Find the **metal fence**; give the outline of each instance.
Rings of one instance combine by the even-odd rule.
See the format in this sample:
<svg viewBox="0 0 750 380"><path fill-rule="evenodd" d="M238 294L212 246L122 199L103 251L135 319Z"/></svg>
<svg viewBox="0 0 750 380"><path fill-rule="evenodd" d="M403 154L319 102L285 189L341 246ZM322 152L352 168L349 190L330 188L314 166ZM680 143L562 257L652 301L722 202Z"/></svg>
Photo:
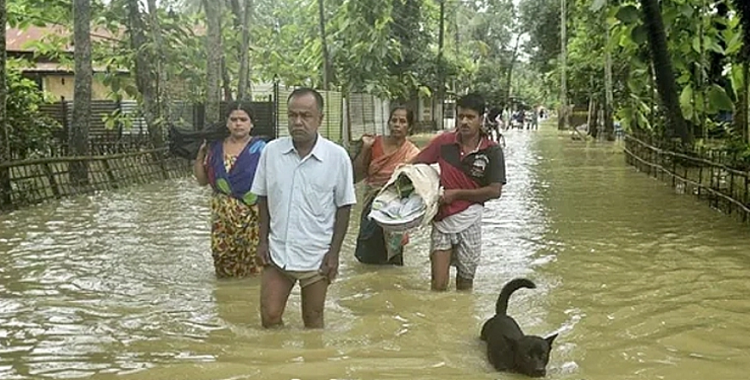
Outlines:
<svg viewBox="0 0 750 380"><path fill-rule="evenodd" d="M89 133L90 150L92 155L123 153L152 148L148 135L147 124L140 107L136 101L92 101L92 106ZM366 133L373 134L385 134L387 129L390 102L368 94L354 93L345 98L341 92L333 91L320 91L324 99L324 118L319 130L323 136L335 142L345 145ZM251 107L253 112L255 134L261 134L273 138L289 135L287 112L287 98L295 88L277 85L260 87L254 92ZM68 138L72 125L73 101L60 101L40 106L40 112L58 122L63 128L56 134L54 142L43 152L37 152L36 156L64 156L68 154ZM170 104L170 124L182 129L197 130L204 128L205 104L175 101ZM221 102L221 115L226 113L228 102ZM13 157L26 157L26 152L16 152Z"/></svg>

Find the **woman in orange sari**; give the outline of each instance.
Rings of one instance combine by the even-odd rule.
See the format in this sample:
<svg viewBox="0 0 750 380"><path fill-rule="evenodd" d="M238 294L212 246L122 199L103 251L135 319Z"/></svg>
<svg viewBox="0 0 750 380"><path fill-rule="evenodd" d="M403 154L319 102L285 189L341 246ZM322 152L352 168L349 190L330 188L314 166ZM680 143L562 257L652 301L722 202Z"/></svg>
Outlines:
<svg viewBox="0 0 750 380"><path fill-rule="evenodd" d="M377 223L367 217L370 211L375 195L388 181L399 164L407 163L419 153L419 149L406 138L414 121L414 115L408 108L400 106L391 110L389 121L390 134L386 136L375 136L366 135L362 137L362 150L354 160L355 182L365 179L365 192L355 256L361 263L387 265L403 265L403 247L408 241L408 235L385 232Z"/></svg>

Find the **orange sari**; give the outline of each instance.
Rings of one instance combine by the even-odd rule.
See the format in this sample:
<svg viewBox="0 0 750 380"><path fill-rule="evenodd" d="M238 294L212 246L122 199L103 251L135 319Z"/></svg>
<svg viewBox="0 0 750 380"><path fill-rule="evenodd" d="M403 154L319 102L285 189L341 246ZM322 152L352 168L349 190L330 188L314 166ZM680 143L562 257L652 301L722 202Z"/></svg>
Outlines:
<svg viewBox="0 0 750 380"><path fill-rule="evenodd" d="M408 162L418 155L420 151L413 143L407 140L393 153L387 154L385 152L384 140L382 136L377 136L371 150L371 159L367 170L366 185L377 191L381 187L387 183L398 165Z"/></svg>
<svg viewBox="0 0 750 380"><path fill-rule="evenodd" d="M403 246L408 243L408 235L386 232L374 221L367 217L376 194L390 179L398 165L408 162L418 155L419 150L414 144L407 140L399 149L389 154L385 153L383 137L378 135L373 145L365 183L364 206L360 221L360 229L354 256L361 262L371 264L388 264L403 265Z"/></svg>

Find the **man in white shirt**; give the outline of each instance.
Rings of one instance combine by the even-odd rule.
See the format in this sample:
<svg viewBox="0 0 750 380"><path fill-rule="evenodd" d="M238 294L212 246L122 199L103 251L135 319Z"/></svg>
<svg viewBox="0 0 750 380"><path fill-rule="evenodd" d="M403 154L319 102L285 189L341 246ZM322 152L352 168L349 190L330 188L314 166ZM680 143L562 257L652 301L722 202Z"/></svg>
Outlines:
<svg viewBox="0 0 750 380"><path fill-rule="evenodd" d="M288 97L289 136L277 139L269 143L262 153L251 191L257 195L260 217L258 257L264 266L261 282L261 317L263 326L268 328L283 325L282 317L289 295L296 282L300 281L304 325L308 328L322 328L324 324L324 306L328 287L338 273L339 253L348 225L351 206L356 203L352 167L348 153L340 146L319 135L318 130L323 118L323 98L317 91L307 88L298 88Z"/></svg>

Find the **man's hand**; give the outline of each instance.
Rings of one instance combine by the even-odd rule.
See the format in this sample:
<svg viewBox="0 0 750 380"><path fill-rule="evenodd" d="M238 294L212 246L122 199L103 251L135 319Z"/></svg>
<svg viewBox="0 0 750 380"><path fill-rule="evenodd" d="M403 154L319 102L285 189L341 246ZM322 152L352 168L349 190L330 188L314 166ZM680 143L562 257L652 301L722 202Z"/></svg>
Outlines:
<svg viewBox="0 0 750 380"><path fill-rule="evenodd" d="M339 260L339 254L329 251L324 257L321 264L319 271L320 274L328 278L329 283L333 282L338 274Z"/></svg>
<svg viewBox="0 0 750 380"><path fill-rule="evenodd" d="M258 248L257 246L256 258L261 265L265 267L265 266L269 266L271 264L270 253L267 243L259 243Z"/></svg>
<svg viewBox="0 0 750 380"><path fill-rule="evenodd" d="M443 204L450 204L457 200L458 200L458 195L460 190L454 189L445 189L442 196L440 198L440 203Z"/></svg>

